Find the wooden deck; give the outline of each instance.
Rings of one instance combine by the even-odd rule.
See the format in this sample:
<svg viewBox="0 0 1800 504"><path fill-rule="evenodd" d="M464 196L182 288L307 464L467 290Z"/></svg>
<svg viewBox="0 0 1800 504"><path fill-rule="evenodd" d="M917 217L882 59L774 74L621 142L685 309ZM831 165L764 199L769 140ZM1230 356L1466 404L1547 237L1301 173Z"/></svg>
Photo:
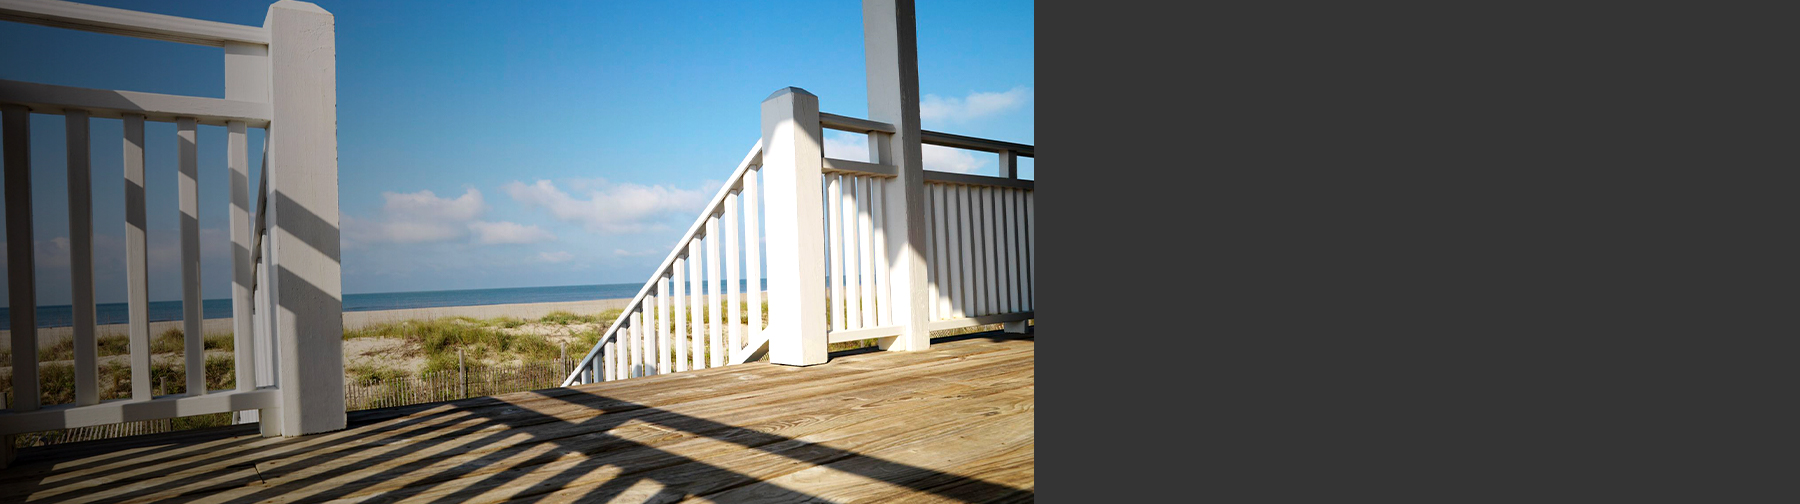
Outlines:
<svg viewBox="0 0 1800 504"><path fill-rule="evenodd" d="M20 450L15 466L0 471L0 500L24 502L479 502L521 500L540 502L749 502L844 501L967 502L1031 501L1034 497L1034 340L998 332L937 339L930 351L912 353L864 351L836 354L828 364L803 368L756 363L606 383L351 413L347 430L296 438L260 438L252 425Z"/></svg>

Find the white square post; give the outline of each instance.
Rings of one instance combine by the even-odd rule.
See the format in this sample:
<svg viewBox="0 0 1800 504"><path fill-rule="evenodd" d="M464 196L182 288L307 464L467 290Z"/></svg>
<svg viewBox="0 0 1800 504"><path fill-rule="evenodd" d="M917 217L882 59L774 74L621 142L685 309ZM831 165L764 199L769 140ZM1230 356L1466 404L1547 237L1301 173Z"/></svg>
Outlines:
<svg viewBox="0 0 1800 504"><path fill-rule="evenodd" d="M288 437L337 430L346 427L342 364L342 320L336 119L335 30L333 15L312 3L284 0L270 6L264 25L268 30L272 114L268 144L270 276L273 330L278 337L281 433Z"/></svg>
<svg viewBox="0 0 1800 504"><path fill-rule="evenodd" d="M763 173L766 194L769 328L769 358L775 364L804 366L825 363L827 351L824 251L825 244L822 226L822 139L817 96L799 88L789 87L775 92L761 104L761 126L763 153Z"/></svg>
<svg viewBox="0 0 1800 504"><path fill-rule="evenodd" d="M892 124L897 131L888 139L877 139L882 135L870 134L871 162L897 166L897 177L884 185L882 228L887 237L886 250L893 320L904 326L899 336L880 340L881 347L888 350L919 351L929 348L929 316L926 265L924 255L926 241L918 69L914 2L910 0L863 0L863 17L869 119Z"/></svg>

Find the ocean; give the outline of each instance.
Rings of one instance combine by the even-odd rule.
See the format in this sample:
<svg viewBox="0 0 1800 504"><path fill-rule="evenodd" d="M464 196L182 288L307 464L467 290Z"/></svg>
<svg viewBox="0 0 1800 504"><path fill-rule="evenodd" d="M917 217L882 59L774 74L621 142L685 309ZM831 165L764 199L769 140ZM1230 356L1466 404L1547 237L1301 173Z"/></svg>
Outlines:
<svg viewBox="0 0 1800 504"><path fill-rule="evenodd" d="M349 294L343 296L343 311L348 312L440 307L625 299L633 298L643 285L638 283L562 286ZM72 326L72 305L56 305L37 307L37 326L41 328ZM149 322L182 320L182 304L181 300L147 302ZM103 325L128 323L128 303L96 303L97 324ZM207 319L231 317L231 299L208 299L202 301L202 315ZM10 309L0 307L0 329L10 328ZM762 280L760 290L766 290L766 280Z"/></svg>

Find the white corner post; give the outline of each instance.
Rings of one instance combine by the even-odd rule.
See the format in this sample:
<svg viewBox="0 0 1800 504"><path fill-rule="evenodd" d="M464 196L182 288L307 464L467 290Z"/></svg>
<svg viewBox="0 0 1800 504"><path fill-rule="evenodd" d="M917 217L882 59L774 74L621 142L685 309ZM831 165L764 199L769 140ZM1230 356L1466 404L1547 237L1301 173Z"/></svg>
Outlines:
<svg viewBox="0 0 1800 504"><path fill-rule="evenodd" d="M228 135L229 201L228 210L232 260L232 309L236 389L240 391L254 390L257 382L256 333L251 285L254 281L254 266L251 262L254 241L249 198L247 125L241 121L232 121L227 124ZM269 71L267 46L256 44L228 43L224 45L225 99L263 103L269 103ZM264 415L260 409L236 412L236 423L260 423ZM271 418L266 427L272 427L278 419ZM280 429L268 429L276 433Z"/></svg>
<svg viewBox="0 0 1800 504"><path fill-rule="evenodd" d="M335 31L333 15L312 3L284 0L270 6L264 25L269 33L268 63L272 117L268 133L269 257L273 331L278 337L281 435L293 436L339 430L346 426L342 365L342 330L335 59Z"/></svg>
<svg viewBox="0 0 1800 504"><path fill-rule="evenodd" d="M763 172L766 196L766 233L768 258L769 356L771 363L801 366L820 364L827 361L824 237L822 226L822 139L817 96L799 88L789 87L775 92L761 104L761 134L763 150Z"/></svg>
<svg viewBox="0 0 1800 504"><path fill-rule="evenodd" d="M910 0L863 0L863 5L868 111L870 120L891 123L897 131L889 139L877 134L870 134L871 162L897 166L897 177L884 184L882 198L887 261L893 319L904 328L899 336L880 340L881 347L888 350L919 351L929 348L927 272L924 253L926 243L918 68L914 2Z"/></svg>

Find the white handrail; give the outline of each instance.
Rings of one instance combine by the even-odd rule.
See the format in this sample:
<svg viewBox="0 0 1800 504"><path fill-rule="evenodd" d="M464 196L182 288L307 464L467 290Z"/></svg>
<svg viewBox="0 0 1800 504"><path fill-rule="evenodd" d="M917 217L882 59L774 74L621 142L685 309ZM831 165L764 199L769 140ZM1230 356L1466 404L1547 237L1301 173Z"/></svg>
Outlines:
<svg viewBox="0 0 1800 504"><path fill-rule="evenodd" d="M728 195L741 188L746 174L761 162L762 144L759 139L750 150L695 222L676 244L669 254L623 310L620 315L595 344L578 362L575 368L560 386L569 386L575 383L582 372L588 369L607 343L617 340L617 331L628 321L630 314L639 308L646 296L668 272L678 258L682 256L688 244L701 234L710 218L714 215L721 213Z"/></svg>
<svg viewBox="0 0 1800 504"><path fill-rule="evenodd" d="M227 43L268 44L271 40L266 29L260 27L186 18L56 0L0 0L0 20L174 42L220 47Z"/></svg>
<svg viewBox="0 0 1800 504"><path fill-rule="evenodd" d="M269 125L272 115L272 108L269 104L212 98L128 91L84 88L0 79L0 103L13 103L30 107L34 113L61 114L66 109L87 110L91 117L119 119L125 114L139 114L152 121L176 122L177 118L193 118L200 124L224 126L231 121L242 121L249 127L263 128Z"/></svg>

